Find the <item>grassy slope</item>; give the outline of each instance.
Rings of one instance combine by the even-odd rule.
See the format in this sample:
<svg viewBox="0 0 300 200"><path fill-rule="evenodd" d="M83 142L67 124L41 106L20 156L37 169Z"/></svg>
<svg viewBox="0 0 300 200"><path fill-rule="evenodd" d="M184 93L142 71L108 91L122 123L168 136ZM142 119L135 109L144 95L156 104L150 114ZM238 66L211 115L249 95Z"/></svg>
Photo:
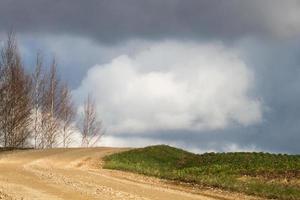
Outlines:
<svg viewBox="0 0 300 200"><path fill-rule="evenodd" d="M226 190L242 192L248 194L277 199L288 200L300 199L300 156L296 155L278 155L266 153L208 153L200 155L195 154L179 149L163 145L159 145L129 151L111 155L105 158L105 168L125 170L166 179L197 183L203 186L207 186L221 188Z"/></svg>

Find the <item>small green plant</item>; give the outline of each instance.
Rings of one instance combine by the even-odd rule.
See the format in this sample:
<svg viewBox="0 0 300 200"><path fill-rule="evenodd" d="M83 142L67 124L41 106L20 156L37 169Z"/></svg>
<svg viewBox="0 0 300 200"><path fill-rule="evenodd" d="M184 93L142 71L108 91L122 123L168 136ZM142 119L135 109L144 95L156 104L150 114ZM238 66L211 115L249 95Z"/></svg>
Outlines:
<svg viewBox="0 0 300 200"><path fill-rule="evenodd" d="M104 168L129 171L170 180L195 183L204 186L220 188L225 190L241 192L248 194L269 198L287 200L295 200L300 199L300 155L295 155L260 153L207 153L199 155L195 154L176 148L164 145L157 145L128 151L111 155L104 158L105 162Z"/></svg>

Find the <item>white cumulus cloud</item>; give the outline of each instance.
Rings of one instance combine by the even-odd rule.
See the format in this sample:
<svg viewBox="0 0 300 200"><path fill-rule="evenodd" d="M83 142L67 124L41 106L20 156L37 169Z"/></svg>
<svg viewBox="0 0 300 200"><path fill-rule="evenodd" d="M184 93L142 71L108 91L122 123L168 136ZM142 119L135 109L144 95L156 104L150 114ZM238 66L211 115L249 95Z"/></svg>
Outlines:
<svg viewBox="0 0 300 200"><path fill-rule="evenodd" d="M80 87L74 90L74 96L80 103L88 93L92 93L96 101L99 113L102 118L107 129L111 133L138 133L146 131L173 130L208 130L223 129L234 123L246 126L260 122L262 118L262 107L260 101L249 94L254 85L254 77L253 73L238 56L237 52L225 47L221 43L205 44L198 44L186 42L166 41L152 44L133 55L121 55L113 59L109 63L102 65L96 65L89 70L86 76L82 81Z"/></svg>

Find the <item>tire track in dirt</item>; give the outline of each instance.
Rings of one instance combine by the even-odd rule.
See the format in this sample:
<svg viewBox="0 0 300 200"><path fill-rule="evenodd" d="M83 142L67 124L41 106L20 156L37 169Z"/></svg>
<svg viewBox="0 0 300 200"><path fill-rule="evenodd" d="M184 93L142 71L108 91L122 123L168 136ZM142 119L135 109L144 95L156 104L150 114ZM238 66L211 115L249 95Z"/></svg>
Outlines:
<svg viewBox="0 0 300 200"><path fill-rule="evenodd" d="M37 199L42 200L50 199L57 200L65 199L80 200L92 199L109 200L157 200L161 199L184 200L206 200L225 199L219 197L213 198L213 194L207 195L196 194L168 187L164 184L135 180L139 179L139 175L129 176L132 178L126 178L126 173L120 172L113 172L109 170L101 169L101 158L108 154L125 150L116 148L73 148L71 149L59 149L39 150L17 151L0 153L0 199L11 200L33 200ZM226 199L237 199L235 197ZM117 174L122 173L122 177Z"/></svg>

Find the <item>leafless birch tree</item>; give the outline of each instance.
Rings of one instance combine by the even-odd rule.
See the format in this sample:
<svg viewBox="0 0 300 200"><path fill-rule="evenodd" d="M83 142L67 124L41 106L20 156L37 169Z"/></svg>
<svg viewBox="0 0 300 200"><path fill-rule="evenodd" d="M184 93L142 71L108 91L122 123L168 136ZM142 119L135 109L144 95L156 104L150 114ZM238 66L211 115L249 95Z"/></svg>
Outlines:
<svg viewBox="0 0 300 200"><path fill-rule="evenodd" d="M18 50L14 34L9 32L7 41L5 46L1 52L1 96L0 109L1 107L0 119L3 144L4 147L23 147L26 143L29 138L30 134L29 128L30 120L30 114L32 106L31 101L31 78L25 73Z"/></svg>
<svg viewBox="0 0 300 200"><path fill-rule="evenodd" d="M81 120L81 124L82 146L86 147L90 147L95 145L101 138L104 134L105 133L103 128L102 121L98 119L95 102L92 100L91 95L88 95L88 96L84 104L83 113L83 115Z"/></svg>
<svg viewBox="0 0 300 200"><path fill-rule="evenodd" d="M35 69L32 75L32 101L33 105L32 116L32 134L34 142L34 148L42 148L44 143L44 140L42 132L42 121L41 119L42 115L41 115L43 103L43 96L45 89L45 76L43 73L43 61L40 53L38 53L36 59L36 64Z"/></svg>
<svg viewBox="0 0 300 200"><path fill-rule="evenodd" d="M7 147L23 147L33 141L32 145L36 148L51 148L61 144L67 148L72 139L74 119L76 114L70 91L67 85L60 82L58 78L56 61L54 58L48 73L43 71L43 61L41 55L37 54L35 70L31 75L28 75L25 70L19 54L17 45L14 34L10 33L4 47L0 51L0 142L0 146ZM101 122L96 120L95 105L88 99L88 105L85 113L88 120L88 126L84 133L86 134L84 141L87 146L94 145L100 138L102 133Z"/></svg>
<svg viewBox="0 0 300 200"><path fill-rule="evenodd" d="M57 72L56 68L57 68L56 60L54 59L52 63L49 75L46 84L45 88L45 92L43 94L43 102L41 118L42 122L42 132L44 140L43 148L52 148L56 144L59 133L59 117L58 119L60 109L59 90L59 82L57 76Z"/></svg>
<svg viewBox="0 0 300 200"><path fill-rule="evenodd" d="M73 129L72 125L74 122L76 112L75 114L75 112L74 105L72 101L72 96L67 84L64 84L61 89L60 100L61 101L60 106L60 111L61 129L62 135L61 133L62 144L65 148L69 146L69 145L72 141Z"/></svg>

